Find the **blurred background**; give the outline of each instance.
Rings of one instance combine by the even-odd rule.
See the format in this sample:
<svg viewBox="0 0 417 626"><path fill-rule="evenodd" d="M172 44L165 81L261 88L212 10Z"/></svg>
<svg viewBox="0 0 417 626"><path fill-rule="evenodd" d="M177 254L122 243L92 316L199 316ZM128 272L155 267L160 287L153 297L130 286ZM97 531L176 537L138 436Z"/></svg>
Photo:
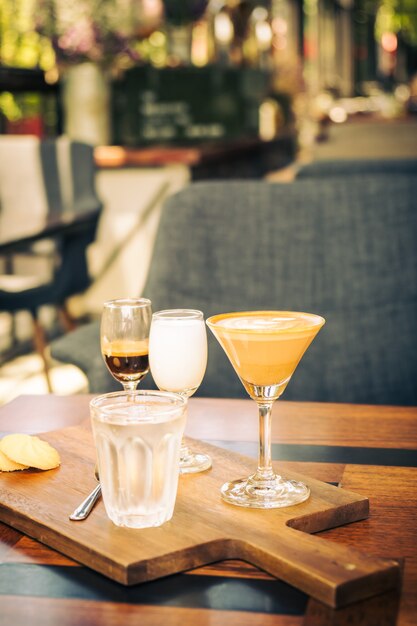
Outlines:
<svg viewBox="0 0 417 626"><path fill-rule="evenodd" d="M0 0L0 137L25 136L51 140L61 136L94 145L98 193L105 206L90 261L93 286L71 305L73 317L81 321L99 316L104 298L141 293L162 201L169 194L195 180L219 178L264 178L270 181L292 179L294 165L319 158L417 157L417 0L70 0ZM23 312L13 316L0 312L0 403L22 393L43 393L47 389L37 356L31 352L31 335ZM54 387L57 393L70 393L86 389L85 377L74 367L54 368ZM42 315L52 337L57 331L55 313L45 310Z"/></svg>
<svg viewBox="0 0 417 626"><path fill-rule="evenodd" d="M41 137L61 134L103 145L116 144L139 146L164 143L179 144L257 137L270 141L294 123L299 130L298 142L307 144L317 132L314 126L328 119L342 124L348 116L378 114L388 118L417 111L417 2L411 0L75 0L0 0L0 133L31 133ZM87 116L88 103L95 119L80 124L81 115Z"/></svg>

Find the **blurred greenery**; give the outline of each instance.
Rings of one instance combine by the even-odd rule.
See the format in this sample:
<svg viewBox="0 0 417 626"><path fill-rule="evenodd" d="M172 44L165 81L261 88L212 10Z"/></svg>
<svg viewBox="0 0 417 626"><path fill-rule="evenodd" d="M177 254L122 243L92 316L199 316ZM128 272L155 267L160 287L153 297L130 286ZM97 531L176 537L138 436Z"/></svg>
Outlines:
<svg viewBox="0 0 417 626"><path fill-rule="evenodd" d="M367 14L376 16L375 32L377 39L381 38L382 33L386 32L401 33L403 40L412 45L417 45L417 0L356 0L356 10L362 11Z"/></svg>
<svg viewBox="0 0 417 626"><path fill-rule="evenodd" d="M48 38L37 33L35 29L35 17L37 5L37 0L0 0L0 63L5 66L25 68L38 67L46 71L54 67L55 57L52 47Z"/></svg>

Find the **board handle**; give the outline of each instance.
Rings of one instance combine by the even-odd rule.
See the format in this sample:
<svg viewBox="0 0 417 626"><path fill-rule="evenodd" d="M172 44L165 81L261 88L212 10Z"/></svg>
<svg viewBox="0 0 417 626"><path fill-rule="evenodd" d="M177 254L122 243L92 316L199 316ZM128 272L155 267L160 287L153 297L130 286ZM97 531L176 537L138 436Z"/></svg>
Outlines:
<svg viewBox="0 0 417 626"><path fill-rule="evenodd" d="M256 536L249 542L239 541L238 552L241 558L294 586L327 605L337 609L347 605L399 587L401 583L401 569L397 561L368 556L353 548L332 542L310 534L287 527L281 536L262 535Z"/></svg>

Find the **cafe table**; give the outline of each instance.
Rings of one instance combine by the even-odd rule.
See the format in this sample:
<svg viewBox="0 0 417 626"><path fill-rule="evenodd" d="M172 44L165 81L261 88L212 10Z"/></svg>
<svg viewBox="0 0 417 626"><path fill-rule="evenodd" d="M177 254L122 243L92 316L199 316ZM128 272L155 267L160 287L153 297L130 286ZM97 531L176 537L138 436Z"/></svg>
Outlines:
<svg viewBox="0 0 417 626"><path fill-rule="evenodd" d="M234 559L219 562L127 587L120 584L4 523L0 523L0 624L17 626L38 625L156 625L305 626L349 625L374 626L393 624L409 626L417 623L417 407L372 406L324 403L290 402L279 400L273 408L273 457L281 471L293 471L369 498L370 510L367 518L318 533L335 546L345 545L349 550L359 550L369 556L391 559L400 565L403 577L400 589L392 589L336 610L246 562ZM228 450L227 454L240 453L252 458L256 466L258 431L255 405L252 400L191 398L185 435ZM37 433L47 437L50 432L83 423L88 424L90 395L62 396L20 396L0 409L0 435L10 432ZM91 514L98 516L103 503L99 502ZM3 510L0 481L0 515ZM95 487L92 475L88 486ZM189 480L188 476L181 476L180 481ZM74 524L88 524L89 519Z"/></svg>

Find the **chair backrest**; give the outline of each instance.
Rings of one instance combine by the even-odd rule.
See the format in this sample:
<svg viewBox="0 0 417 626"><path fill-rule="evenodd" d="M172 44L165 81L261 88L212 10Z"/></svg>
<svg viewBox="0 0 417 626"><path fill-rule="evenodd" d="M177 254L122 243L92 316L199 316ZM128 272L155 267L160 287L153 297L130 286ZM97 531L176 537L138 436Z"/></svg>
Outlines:
<svg viewBox="0 0 417 626"><path fill-rule="evenodd" d="M336 176L361 175L383 175L388 176L400 174L408 174L417 176L417 159L413 158L391 159L385 157L380 159L346 159L318 160L308 164L301 166L297 173L297 179Z"/></svg>
<svg viewBox="0 0 417 626"><path fill-rule="evenodd" d="M206 316L223 312L256 309L302 310L323 315L328 321L303 358L284 395L285 399L406 405L417 405L417 219L417 181L414 176L399 175L390 177L372 176L332 177L326 180L302 180L287 184L273 184L261 181L234 181L193 184L168 200L161 218L144 295L152 300L154 309L188 307L202 309ZM207 372L199 395L237 397L246 395L227 359L209 331L209 359Z"/></svg>
<svg viewBox="0 0 417 626"><path fill-rule="evenodd" d="M69 211L80 212L90 209L100 204L96 191L95 178L94 147L88 144L71 140L63 136L56 139L47 139L39 142L39 152L44 183L48 202L49 212L61 212L65 210Z"/></svg>
<svg viewBox="0 0 417 626"><path fill-rule="evenodd" d="M86 251L88 245L94 241L101 204L96 192L94 155L92 146L61 137L55 140L41 140L31 137L6 137L0 137L0 206L3 224L43 225L45 217L53 217L63 212L77 216L84 214L92 215L87 219L82 218L75 227L53 237L56 245L57 261L52 279L43 285L17 293L1 292L0 305L6 310L17 310L21 308L35 309L44 303L59 304L70 296L84 291L90 283ZM37 246L37 241L31 249Z"/></svg>
<svg viewBox="0 0 417 626"><path fill-rule="evenodd" d="M93 147L87 144L69 140L65 137L43 140L30 136L15 136L5 135L0 137L0 210L18 219L32 219L43 218L49 213L59 213L65 210L79 212L100 204L95 187L95 168Z"/></svg>
<svg viewBox="0 0 417 626"><path fill-rule="evenodd" d="M30 136L16 136L2 135L0 139L0 210L5 220L8 216L16 220L44 219L49 210L47 194L44 181L42 163L40 153L40 142L38 138Z"/></svg>
<svg viewBox="0 0 417 626"><path fill-rule="evenodd" d="M52 213L67 211L78 214L100 209L102 205L96 191L95 176L94 150L91 145L75 141L70 141L65 136L54 140L44 140L40 145L44 178L49 199L49 205ZM58 249L61 261L57 266L54 278L54 288L53 293L56 300L62 302L69 296L80 293L88 287L91 281L88 268L87 247L94 241L99 217L98 212L93 219L79 225L75 230L61 235L58 239Z"/></svg>

